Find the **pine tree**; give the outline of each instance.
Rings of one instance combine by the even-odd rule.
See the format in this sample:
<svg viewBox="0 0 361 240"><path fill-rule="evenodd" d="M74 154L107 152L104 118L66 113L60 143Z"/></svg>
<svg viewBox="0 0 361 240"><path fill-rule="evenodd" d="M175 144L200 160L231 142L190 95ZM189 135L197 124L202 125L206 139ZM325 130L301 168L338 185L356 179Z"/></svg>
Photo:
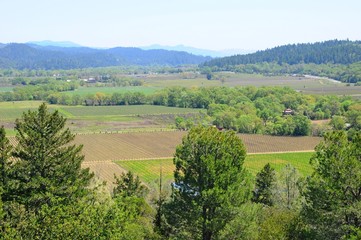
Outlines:
<svg viewBox="0 0 361 240"><path fill-rule="evenodd" d="M89 173L89 169L81 169L81 164L84 158L81 154L82 146L72 145L71 142L75 136L70 130L65 128L66 119L60 115L58 111L51 113L47 110L46 104L42 104L37 111L30 111L23 113L22 118L16 120L15 127L17 132L16 139L18 143L14 151L13 155L16 159L13 169L12 179L13 183L12 196L13 200L25 205L29 209L37 209L44 204L49 205L59 203L66 204L79 197L83 196L87 191L87 187L93 175Z"/></svg>
<svg viewBox="0 0 361 240"><path fill-rule="evenodd" d="M8 176L9 160L9 159L11 155L12 147L9 142L10 141L6 138L6 134L3 125L0 129L0 187L6 188Z"/></svg>
<svg viewBox="0 0 361 240"><path fill-rule="evenodd" d="M256 203L261 203L266 205L271 206L273 205L272 192L273 186L274 188L276 178L275 177L275 170L271 167L269 163L268 162L258 174L257 172L255 190L254 189L253 194L252 201Z"/></svg>

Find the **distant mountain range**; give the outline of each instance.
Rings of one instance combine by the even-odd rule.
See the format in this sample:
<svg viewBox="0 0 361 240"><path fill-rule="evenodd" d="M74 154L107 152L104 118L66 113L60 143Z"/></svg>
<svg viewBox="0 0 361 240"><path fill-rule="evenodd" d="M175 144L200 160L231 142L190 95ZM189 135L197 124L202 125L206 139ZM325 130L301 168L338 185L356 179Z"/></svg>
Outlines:
<svg viewBox="0 0 361 240"><path fill-rule="evenodd" d="M107 49L99 49L84 47L80 47L72 42L59 42L43 41L41 42L32 42L24 44L20 43L0 44L0 68L33 69L72 69L77 68L100 67L127 65L161 65L176 66L190 64L199 64L212 59L211 57L199 56L185 52L164 50L160 49L150 50L145 50L138 48L118 47Z"/></svg>
<svg viewBox="0 0 361 240"><path fill-rule="evenodd" d="M160 49L172 51L181 51L196 55L204 56L217 57L222 57L240 54L247 54L255 52L255 50L235 49L229 49L216 51L214 50L202 49L183 45L169 46L154 44L149 46L137 47L144 50L149 50ZM67 41L57 41L46 40L42 41L33 41L27 42L27 44L48 47L46 46L63 47L86 47L79 44L73 42ZM102 48L97 48L100 49Z"/></svg>
<svg viewBox="0 0 361 240"><path fill-rule="evenodd" d="M83 47L82 45L68 41L57 41L46 40L42 41L31 41L26 43L30 45L46 46L51 46L68 48L71 47Z"/></svg>
<svg viewBox="0 0 361 240"><path fill-rule="evenodd" d="M240 54L248 54L256 51L252 50L236 49L231 49L216 51L212 50L202 49L181 45L173 46L167 46L159 45L155 44L155 45L146 46L144 47L140 47L140 48L145 50L154 49L160 49L176 51L182 51L197 55L207 56L216 57L222 57Z"/></svg>

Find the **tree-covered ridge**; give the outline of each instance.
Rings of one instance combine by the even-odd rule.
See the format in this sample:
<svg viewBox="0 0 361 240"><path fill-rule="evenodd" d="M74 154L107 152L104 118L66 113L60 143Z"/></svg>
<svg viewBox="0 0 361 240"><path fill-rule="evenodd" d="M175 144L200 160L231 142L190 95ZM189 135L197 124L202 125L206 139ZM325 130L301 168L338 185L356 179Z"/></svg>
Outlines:
<svg viewBox="0 0 361 240"><path fill-rule="evenodd" d="M184 52L161 50L144 50L137 48L118 47L109 49L95 49L83 47L64 48L60 47L42 47L35 45L20 44L16 43L12 43L0 48L0 68L31 69L70 69L96 67L131 65L167 65L174 66L186 64L199 64L210 59L210 57L197 56Z"/></svg>
<svg viewBox="0 0 361 240"><path fill-rule="evenodd" d="M214 59L204 64L206 66L224 67L229 65L252 64L266 62L286 63L291 65L296 64L303 63L328 64L326 63L341 64L350 64L361 61L361 41L337 40L332 40L328 41L315 43L295 44L280 46L274 48L256 52L252 54L240 55L216 59Z"/></svg>

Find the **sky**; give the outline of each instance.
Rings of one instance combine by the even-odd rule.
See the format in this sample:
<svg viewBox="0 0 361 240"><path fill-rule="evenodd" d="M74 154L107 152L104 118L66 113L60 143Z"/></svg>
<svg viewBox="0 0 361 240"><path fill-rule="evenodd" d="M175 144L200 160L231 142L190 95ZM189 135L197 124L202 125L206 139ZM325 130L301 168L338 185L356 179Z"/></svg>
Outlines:
<svg viewBox="0 0 361 240"><path fill-rule="evenodd" d="M207 0L55 0L1 0L0 5L1 9L0 20L0 43L49 40L56 41L71 41L85 46L110 48L115 46L134 47L146 46L157 44L170 46L183 45L212 50L234 49L259 50L287 44L300 43L310 43L334 39L340 39L361 40L361 0Z"/></svg>

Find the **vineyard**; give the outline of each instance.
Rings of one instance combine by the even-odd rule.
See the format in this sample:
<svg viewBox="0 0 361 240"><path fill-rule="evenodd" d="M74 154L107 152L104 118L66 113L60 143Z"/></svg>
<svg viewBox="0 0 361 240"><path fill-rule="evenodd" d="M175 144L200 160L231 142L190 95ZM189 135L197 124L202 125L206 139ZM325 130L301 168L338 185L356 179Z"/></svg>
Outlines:
<svg viewBox="0 0 361 240"><path fill-rule="evenodd" d="M148 159L171 158L175 152L176 146L181 143L182 137L186 135L186 132L179 131L167 132L120 133L118 134L85 134L76 136L75 143L84 145L83 153L85 154L85 161L110 161L121 160L144 159ZM313 151L314 147L320 142L321 138L313 137L285 137L262 135L255 135L239 134L239 135L246 147L248 153L290 152L297 151Z"/></svg>
<svg viewBox="0 0 361 240"><path fill-rule="evenodd" d="M291 153L263 154L247 155L246 159L244 163L244 167L254 176L268 163L278 172L279 172L289 163L299 171L302 176L307 176L311 174L312 170L309 160L313 153L311 152L295 152ZM117 161L116 163L123 169L133 172L141 178L141 180L145 182L150 185L156 183L159 179L160 173L162 173L162 181L165 183L169 182L173 180L173 172L175 169L172 159L160 159L158 160L151 160L145 161L139 160Z"/></svg>
<svg viewBox="0 0 361 240"><path fill-rule="evenodd" d="M85 156L84 167L88 167L94 172L97 177L110 183L114 182L114 174L118 175L127 170L134 170L136 174L140 174L144 181L149 182L153 181L159 173L160 160L164 162L164 175L167 181L172 177L173 166L171 160L175 152L176 146L180 144L187 132L182 131L164 132L142 132L103 134L77 134L74 143L83 145L83 153ZM238 134L245 145L249 155L244 165L253 175L269 161L278 170L289 162L297 168L303 175L307 175L310 171L310 167L308 163L309 158L315 146L320 142L321 138L311 137L284 137L261 135L256 135ZM11 143L15 145L15 137L9 137ZM277 154L264 154L273 152ZM296 153L284 153L286 152L298 152ZM115 160L119 164L114 164Z"/></svg>

